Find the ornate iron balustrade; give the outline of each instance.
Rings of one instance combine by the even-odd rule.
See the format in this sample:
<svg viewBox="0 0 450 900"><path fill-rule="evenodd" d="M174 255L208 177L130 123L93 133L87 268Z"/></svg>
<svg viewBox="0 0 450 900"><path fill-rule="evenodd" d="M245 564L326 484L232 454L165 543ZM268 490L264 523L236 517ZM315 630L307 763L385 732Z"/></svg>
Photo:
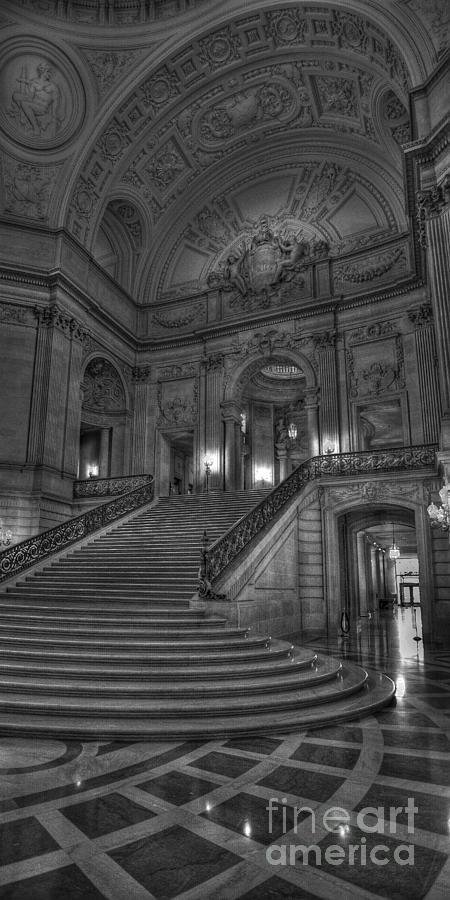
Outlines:
<svg viewBox="0 0 450 900"><path fill-rule="evenodd" d="M144 484L108 503L95 507L80 515L35 536L12 546L0 554L0 582L19 573L40 561L68 547L149 502L153 499L153 475L141 476L146 479Z"/></svg>
<svg viewBox="0 0 450 900"><path fill-rule="evenodd" d="M236 558L252 539L262 531L268 523L273 521L277 515L292 497L298 494L309 481L324 477L365 475L369 474L411 471L435 466L437 445L416 445L406 447L319 456L311 458L298 466L291 475L274 488L259 504L237 523L224 535L207 548L202 547L202 564L199 581L199 594L204 597L211 597L213 593L211 585Z"/></svg>
<svg viewBox="0 0 450 900"><path fill-rule="evenodd" d="M124 476L112 478L91 478L84 480L78 480L73 483L73 495L74 499L78 499L94 497L98 497L115 496L132 491L146 484L148 479L148 475L143 474L139 475Z"/></svg>

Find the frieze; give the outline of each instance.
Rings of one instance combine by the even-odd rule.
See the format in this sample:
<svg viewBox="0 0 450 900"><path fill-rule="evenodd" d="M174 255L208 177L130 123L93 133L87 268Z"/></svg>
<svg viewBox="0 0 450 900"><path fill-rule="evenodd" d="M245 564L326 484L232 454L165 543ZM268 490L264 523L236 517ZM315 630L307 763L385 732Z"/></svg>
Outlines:
<svg viewBox="0 0 450 900"><path fill-rule="evenodd" d="M362 502L371 503L389 500L396 498L421 500L421 486L416 482L384 482L376 480L362 483L355 483L343 488L324 488L327 498L336 503L351 502L356 499Z"/></svg>
<svg viewBox="0 0 450 900"><path fill-rule="evenodd" d="M33 322L33 316L32 311L30 308L2 302L0 305L0 322L4 324L15 324L20 325L25 324L29 324Z"/></svg>
<svg viewBox="0 0 450 900"><path fill-rule="evenodd" d="M405 271L409 262L405 245L358 261L353 263L347 262L335 265L333 275L333 280L336 291L341 286L347 284L353 284L357 285L376 280L382 277L386 274L395 266Z"/></svg>
<svg viewBox="0 0 450 900"><path fill-rule="evenodd" d="M185 327L193 322L201 316L204 312L204 308L203 304L195 304L190 310L182 313L178 312L171 315L165 315L161 313L153 313L152 318L152 323L164 328L168 329Z"/></svg>
<svg viewBox="0 0 450 900"><path fill-rule="evenodd" d="M198 368L195 364L187 363L186 364L169 366L159 370L158 375L159 379L176 379L194 376L198 375Z"/></svg>
<svg viewBox="0 0 450 900"><path fill-rule="evenodd" d="M351 332L347 340L352 343L362 343L367 341L376 340L387 335L392 335L394 328L392 321L386 319L385 321L372 324L361 327Z"/></svg>
<svg viewBox="0 0 450 900"><path fill-rule="evenodd" d="M18 162L10 158L3 157L2 164L2 171L4 191L3 210L16 216L41 220L47 220L52 193L55 185L57 174L57 167L45 166L38 166L30 163Z"/></svg>

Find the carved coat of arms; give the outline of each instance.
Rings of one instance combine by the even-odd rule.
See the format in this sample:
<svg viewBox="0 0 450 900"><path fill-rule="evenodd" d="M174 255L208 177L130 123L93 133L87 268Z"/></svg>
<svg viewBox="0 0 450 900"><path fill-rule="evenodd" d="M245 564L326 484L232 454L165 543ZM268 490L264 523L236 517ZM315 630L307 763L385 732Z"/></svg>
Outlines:
<svg viewBox="0 0 450 900"><path fill-rule="evenodd" d="M264 295L270 289L276 290L282 285L293 281L298 287L303 285L302 272L311 261L312 254L328 253L328 245L323 242L312 247L310 243L304 240L301 233L285 228L277 228L270 224L267 216L262 216L251 237L247 235L238 245L233 247L225 261L216 272L211 273L208 278L209 287L219 287L226 291L235 291L241 300L257 295Z"/></svg>

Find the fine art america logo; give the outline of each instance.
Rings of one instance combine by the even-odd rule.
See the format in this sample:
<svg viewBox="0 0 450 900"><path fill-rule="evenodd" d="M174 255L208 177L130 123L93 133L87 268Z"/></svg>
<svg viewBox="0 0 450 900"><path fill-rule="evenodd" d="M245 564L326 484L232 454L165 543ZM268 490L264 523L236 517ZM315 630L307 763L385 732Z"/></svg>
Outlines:
<svg viewBox="0 0 450 900"><path fill-rule="evenodd" d="M377 807L367 806L352 814L342 807L332 806L319 813L308 806L289 806L286 798L271 797L268 801L268 831L270 835L276 834L279 843L272 843L266 850L266 858L269 864L275 866L290 866L303 865L360 866L373 865L383 867L393 862L400 866L414 866L414 843L401 843L397 840L386 842L389 835L396 835L398 828L403 835L414 833L414 817L418 810L412 797L408 798L405 806ZM300 833L304 842L307 835L315 836L316 842L295 843L291 838ZM326 839L328 834L335 834L340 843L331 843ZM352 834L358 831L358 838L354 842ZM396 820L403 816L402 825ZM377 840L376 835L385 837Z"/></svg>

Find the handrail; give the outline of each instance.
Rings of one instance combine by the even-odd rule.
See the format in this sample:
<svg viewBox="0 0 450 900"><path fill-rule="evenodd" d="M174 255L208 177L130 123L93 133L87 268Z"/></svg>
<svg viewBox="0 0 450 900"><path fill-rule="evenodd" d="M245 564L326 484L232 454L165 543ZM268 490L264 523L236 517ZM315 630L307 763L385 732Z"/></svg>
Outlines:
<svg viewBox="0 0 450 900"><path fill-rule="evenodd" d="M112 477L91 478L73 481L73 495L74 499L104 496L116 496L133 490L147 483L148 475L144 474L136 475Z"/></svg>
<svg viewBox="0 0 450 900"><path fill-rule="evenodd" d="M154 491L152 475L147 475L145 483L139 487L126 493L108 503L97 506L80 515L8 548L0 554L0 583L39 562L92 534L152 500Z"/></svg>
<svg viewBox="0 0 450 900"><path fill-rule="evenodd" d="M301 464L284 480L279 484L254 508L207 548L203 561L204 577L199 579L199 595L204 596L211 596L211 585L236 558L255 536L263 530L268 523L273 521L280 511L309 481L326 476L348 476L364 474L407 471L434 466L438 446L433 444L394 448L337 454L329 454L313 457Z"/></svg>

